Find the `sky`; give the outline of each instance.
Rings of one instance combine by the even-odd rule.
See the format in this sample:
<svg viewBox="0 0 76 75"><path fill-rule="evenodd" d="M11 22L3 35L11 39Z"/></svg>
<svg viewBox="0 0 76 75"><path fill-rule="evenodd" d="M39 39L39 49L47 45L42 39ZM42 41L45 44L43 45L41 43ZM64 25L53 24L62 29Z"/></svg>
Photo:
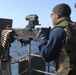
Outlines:
<svg viewBox="0 0 76 75"><path fill-rule="evenodd" d="M12 27L15 28L22 28L26 27L26 26L28 23L29 22L25 20L25 17L30 14L34 14L38 15L39 19L39 23L42 25L39 27L47 27L51 26L52 28L51 18L50 14L52 13L52 10L54 6L60 3L64 3L68 4L71 8L72 9L71 18L73 21L76 21L76 7L75 9L74 5L76 2L76 0L0 0L0 18L6 18L14 20L13 21Z"/></svg>

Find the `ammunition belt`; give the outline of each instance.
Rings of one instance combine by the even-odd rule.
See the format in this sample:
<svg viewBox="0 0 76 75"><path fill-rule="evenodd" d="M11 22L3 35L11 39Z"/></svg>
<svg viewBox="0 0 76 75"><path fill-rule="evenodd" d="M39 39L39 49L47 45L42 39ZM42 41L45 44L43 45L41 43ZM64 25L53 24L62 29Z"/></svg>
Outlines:
<svg viewBox="0 0 76 75"><path fill-rule="evenodd" d="M4 48L7 43L9 36L9 34L13 31L11 30L3 30L2 32L1 39L1 43Z"/></svg>

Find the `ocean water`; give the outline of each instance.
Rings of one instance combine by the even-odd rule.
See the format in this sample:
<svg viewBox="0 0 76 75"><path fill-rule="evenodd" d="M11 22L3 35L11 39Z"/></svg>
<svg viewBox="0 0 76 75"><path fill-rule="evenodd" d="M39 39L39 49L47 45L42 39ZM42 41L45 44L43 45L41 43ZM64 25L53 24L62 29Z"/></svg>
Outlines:
<svg viewBox="0 0 76 75"><path fill-rule="evenodd" d="M14 58L15 60L19 58L21 58L25 56L26 56L26 55L28 52L28 43L27 45L22 47L21 49L20 47L21 45L19 41L16 40L15 42L11 43L10 52L10 54L13 60ZM11 65L11 67L12 75L19 75L18 72L18 63L15 63ZM31 53L39 52L38 49L38 42L33 42L32 40L31 45ZM51 64L50 68L50 72L55 74L55 73L54 69L52 65L53 65L51 61L50 66ZM47 67L47 62L46 64L46 69ZM47 72L47 69L46 70Z"/></svg>

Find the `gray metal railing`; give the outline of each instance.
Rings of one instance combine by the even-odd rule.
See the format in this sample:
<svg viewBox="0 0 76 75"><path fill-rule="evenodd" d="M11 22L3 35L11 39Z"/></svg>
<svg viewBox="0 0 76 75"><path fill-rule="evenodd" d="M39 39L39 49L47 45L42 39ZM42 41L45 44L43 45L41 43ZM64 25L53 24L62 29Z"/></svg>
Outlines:
<svg viewBox="0 0 76 75"><path fill-rule="evenodd" d="M57 75L53 73L50 73L50 64L48 62L48 70L46 71L39 70L37 69L31 68L31 56L34 57L32 56L36 57L41 58L41 55L36 54L32 53L31 52L31 41L28 45L28 54L26 54L26 56L22 58L15 60L14 60L10 63L16 63L20 62L24 60L28 60L28 68L23 71L19 74L17 75L20 75L27 71L29 71L29 75L31 75L31 71L34 71L42 73L46 75ZM13 52L17 50L16 48L16 50L10 52ZM25 57L28 56L28 59Z"/></svg>

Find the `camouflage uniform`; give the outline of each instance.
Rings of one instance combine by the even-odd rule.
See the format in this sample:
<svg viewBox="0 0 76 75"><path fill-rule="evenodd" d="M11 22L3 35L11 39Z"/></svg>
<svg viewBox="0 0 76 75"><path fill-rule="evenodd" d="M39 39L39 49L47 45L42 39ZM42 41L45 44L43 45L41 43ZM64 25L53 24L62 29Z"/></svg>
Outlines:
<svg viewBox="0 0 76 75"><path fill-rule="evenodd" d="M57 75L68 75L69 71L73 69L73 71L76 70L76 69L73 69L74 68L74 66L76 66L76 62L73 62L74 60L76 60L76 59L72 59L76 57L75 55L76 55L75 49L76 51L75 42L76 42L75 40L75 35L73 36L74 32L73 32L73 34L72 33L69 26L69 23L71 25L73 24L74 25L75 23L73 23L67 18L64 17L64 18L62 18L59 20L60 23L58 23L58 25L56 25L56 27L63 27L66 33L68 35L66 36L66 44L61 48L59 55L57 59L58 60L58 64L57 65L58 65L58 69L57 69ZM54 62L54 66L56 62ZM75 74L72 74L72 75L75 75L76 73ZM71 75L71 73L69 75ZM73 65L75 65L73 66ZM61 22L60 22L61 21Z"/></svg>

